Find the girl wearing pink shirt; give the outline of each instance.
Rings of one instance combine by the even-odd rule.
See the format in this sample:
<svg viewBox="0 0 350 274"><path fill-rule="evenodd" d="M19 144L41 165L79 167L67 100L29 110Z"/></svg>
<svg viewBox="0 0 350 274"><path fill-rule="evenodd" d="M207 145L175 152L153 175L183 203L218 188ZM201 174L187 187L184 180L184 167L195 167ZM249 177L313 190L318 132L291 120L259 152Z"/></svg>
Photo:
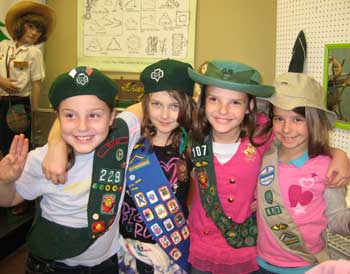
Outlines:
<svg viewBox="0 0 350 274"><path fill-rule="evenodd" d="M257 216L258 228L258 240L257 245L259 269L258 273L304 273L315 264L329 259L325 248L326 244L323 235L327 225L327 218L323 215L327 204L323 196L326 186L326 172L330 162L329 131L336 119L335 113L327 110L323 104L323 89L314 79L302 73L292 73L288 72L277 78L274 84L276 92L272 97L267 99L272 105L272 127L276 140L264 156L258 182L258 212Z"/></svg>
<svg viewBox="0 0 350 274"><path fill-rule="evenodd" d="M259 147L254 147L250 139L255 126L256 114L256 96L270 97L274 91L273 86L265 86L260 84L261 79L258 71L251 67L237 62L221 61L208 62L205 72L199 73L189 69L189 74L192 79L202 85L202 91L197 104L194 115L192 155L196 173L193 199L189 217L190 239L190 253L189 260L192 265L191 273L251 273L258 269L256 262L256 237L257 231L255 217L250 206L253 202L257 178L263 153L268 147L269 142Z"/></svg>
<svg viewBox="0 0 350 274"><path fill-rule="evenodd" d="M262 127L257 126L256 119L261 126L267 117L257 116L255 96L269 97L275 92L273 87L260 84L261 80L259 72L251 67L237 62L225 61L210 61L200 74L189 68L189 75L196 82L200 84L202 90L193 117L193 142L191 150L195 169L194 188L193 198L189 216L190 240L190 250L189 261L192 265L191 274L222 274L253 273L259 269L256 260L256 241L257 231L254 212L250 208L255 196L256 184L264 152L268 149L272 141L271 135L253 134ZM342 158L344 164L348 165L345 153L341 151ZM255 143L264 143L259 146L254 146ZM340 172L342 177L347 172ZM334 182L339 183L339 178Z"/></svg>

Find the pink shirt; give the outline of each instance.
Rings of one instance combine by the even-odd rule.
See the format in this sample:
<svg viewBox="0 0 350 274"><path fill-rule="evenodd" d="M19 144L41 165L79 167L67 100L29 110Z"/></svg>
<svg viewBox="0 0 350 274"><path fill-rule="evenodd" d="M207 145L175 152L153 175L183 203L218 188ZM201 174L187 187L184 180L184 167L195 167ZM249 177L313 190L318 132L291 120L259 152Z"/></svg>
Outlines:
<svg viewBox="0 0 350 274"><path fill-rule="evenodd" d="M196 181L193 201L189 216L190 240L190 253L189 260L194 267L203 271L208 271L216 274L227 273L233 274L238 273L248 273L257 270L256 255L256 247L239 248L239 249L234 248L228 244L217 227L207 215L201 203L197 182ZM219 198L226 215L232 218L233 221L240 223L249 217L252 213L250 206L254 199L257 179L261 163L262 156L264 152L269 145L269 142L258 148L253 147L247 139L243 139L238 148L237 152L229 161L224 164L220 164L214 155L214 162Z"/></svg>
<svg viewBox="0 0 350 274"><path fill-rule="evenodd" d="M306 244L312 253L318 253L323 247L323 241L321 237L327 225L327 220L324 214L326 206L325 200L323 196L325 189L325 182L327 168L330 162L330 158L325 156L318 156L307 161L302 167L298 167L281 163L278 164L278 177L284 203L285 206L298 226ZM271 234L269 229L259 214L257 214L258 224L258 256L270 264L282 267L300 267L310 265L310 263L297 256L287 252L279 246Z"/></svg>

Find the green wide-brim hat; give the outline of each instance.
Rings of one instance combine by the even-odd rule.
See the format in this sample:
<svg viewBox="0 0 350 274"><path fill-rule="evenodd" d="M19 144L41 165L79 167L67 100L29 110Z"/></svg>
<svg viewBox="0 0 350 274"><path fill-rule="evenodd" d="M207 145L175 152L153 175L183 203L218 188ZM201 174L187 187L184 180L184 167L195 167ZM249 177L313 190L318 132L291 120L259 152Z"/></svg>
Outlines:
<svg viewBox="0 0 350 274"><path fill-rule="evenodd" d="M101 100L105 102L114 108L116 100L115 98L117 94L118 89L116 83L111 79L103 73L98 70L94 68L86 67L76 67L70 71L62 74L55 79L51 86L49 93L49 100L53 108L57 108L61 101L70 97L84 95L95 95Z"/></svg>
<svg viewBox="0 0 350 274"><path fill-rule="evenodd" d="M206 70L202 73L197 72L189 67L188 72L191 79L200 84L218 87L235 91L247 93L255 96L264 97L270 97L274 92L274 87L267 85L261 85L261 77L259 72L255 69L247 65L232 61L225 61L215 60L207 63Z"/></svg>
<svg viewBox="0 0 350 274"><path fill-rule="evenodd" d="M144 93L151 93L159 91L177 90L186 94L192 97L194 87L194 83L188 74L187 69L192 69L192 66L190 64L176 60L170 59L164 59L152 64L148 66L141 72L140 79L144 86Z"/></svg>

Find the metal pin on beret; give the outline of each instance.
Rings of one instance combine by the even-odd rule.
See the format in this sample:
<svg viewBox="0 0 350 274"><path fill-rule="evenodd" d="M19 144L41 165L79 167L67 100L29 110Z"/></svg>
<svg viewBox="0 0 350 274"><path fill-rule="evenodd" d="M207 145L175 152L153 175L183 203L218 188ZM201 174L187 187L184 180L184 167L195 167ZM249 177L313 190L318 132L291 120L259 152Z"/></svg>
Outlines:
<svg viewBox="0 0 350 274"><path fill-rule="evenodd" d="M188 70L189 75L191 79L200 84L219 87L236 91L247 93L255 96L264 97L270 97L274 92L274 87L267 85L261 85L261 77L259 72L255 69L247 65L232 61L225 61L216 60L208 62L205 73L201 73L197 72L190 68Z"/></svg>
<svg viewBox="0 0 350 274"><path fill-rule="evenodd" d="M187 69L193 67L189 64L184 62L170 59L164 59L148 66L141 72L140 79L144 85L144 93L150 93L160 91L174 90L181 91L185 93L190 96L194 95L193 94L194 82L190 78L188 74Z"/></svg>
<svg viewBox="0 0 350 274"><path fill-rule="evenodd" d="M108 77L97 69L88 67L76 67L70 71L62 74L55 79L50 88L49 93L49 100L53 108L57 108L61 101L70 97L82 95L95 95L101 100L105 102L109 105L113 107L115 106L115 98L117 94L118 89L116 84Z"/></svg>

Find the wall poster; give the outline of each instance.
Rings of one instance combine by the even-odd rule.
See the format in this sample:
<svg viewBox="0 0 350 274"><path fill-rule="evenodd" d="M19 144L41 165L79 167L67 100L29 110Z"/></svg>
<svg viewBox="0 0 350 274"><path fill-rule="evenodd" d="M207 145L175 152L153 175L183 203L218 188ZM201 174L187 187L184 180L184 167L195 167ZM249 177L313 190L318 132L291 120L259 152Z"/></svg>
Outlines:
<svg viewBox="0 0 350 274"><path fill-rule="evenodd" d="M105 71L138 72L142 71L144 67L160 59L171 58L194 64L194 53L196 6L196 0L78 0L78 65L85 65L98 68Z"/></svg>

